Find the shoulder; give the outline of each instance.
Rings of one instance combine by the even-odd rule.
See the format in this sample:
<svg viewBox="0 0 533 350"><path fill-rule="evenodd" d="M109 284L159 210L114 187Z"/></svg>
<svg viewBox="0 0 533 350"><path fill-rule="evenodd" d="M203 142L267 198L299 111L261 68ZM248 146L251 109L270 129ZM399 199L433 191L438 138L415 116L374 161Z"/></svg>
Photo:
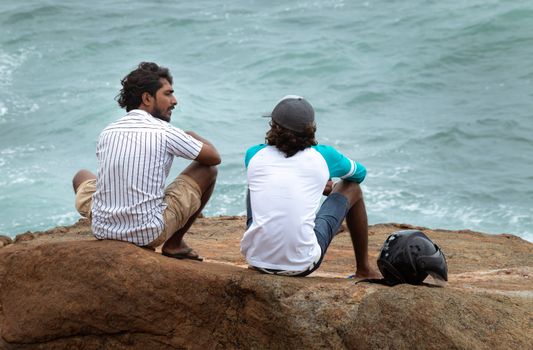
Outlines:
<svg viewBox="0 0 533 350"><path fill-rule="evenodd" d="M323 156L326 161L329 161L337 159L343 155L332 146L318 144L320 145L313 146L311 147Z"/></svg>
<svg viewBox="0 0 533 350"><path fill-rule="evenodd" d="M160 122L159 126L166 134L172 138L176 138L177 137L181 139L185 138L186 139L190 138L189 137L181 128L174 126L171 124L167 122L161 121L157 121Z"/></svg>
<svg viewBox="0 0 533 350"><path fill-rule="evenodd" d="M245 154L245 166L247 167L250 161L258 152L268 146L265 144L259 144L248 148L248 149Z"/></svg>
<svg viewBox="0 0 533 350"><path fill-rule="evenodd" d="M246 154L252 154L252 155L256 153L267 146L266 144L257 144L259 145L255 145L247 149Z"/></svg>

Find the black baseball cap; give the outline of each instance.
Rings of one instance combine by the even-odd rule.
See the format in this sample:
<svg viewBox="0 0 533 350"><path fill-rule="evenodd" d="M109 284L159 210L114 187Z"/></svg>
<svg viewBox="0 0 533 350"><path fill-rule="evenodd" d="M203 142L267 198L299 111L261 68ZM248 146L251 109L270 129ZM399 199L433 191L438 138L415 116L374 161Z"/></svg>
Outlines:
<svg viewBox="0 0 533 350"><path fill-rule="evenodd" d="M314 122L314 110L311 104L301 96L293 95L287 95L280 100L269 115L265 115L264 117L271 117L274 122L287 129L297 132L304 132L306 127Z"/></svg>

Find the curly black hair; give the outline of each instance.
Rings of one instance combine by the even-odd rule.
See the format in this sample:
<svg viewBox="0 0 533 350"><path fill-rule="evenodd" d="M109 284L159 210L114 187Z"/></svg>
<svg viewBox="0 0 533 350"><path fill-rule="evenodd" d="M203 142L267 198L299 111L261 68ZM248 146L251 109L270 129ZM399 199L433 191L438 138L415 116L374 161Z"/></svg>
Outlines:
<svg viewBox="0 0 533 350"><path fill-rule="evenodd" d="M125 108L128 112L139 107L142 102L142 94L147 91L151 96L155 96L157 90L161 88L162 84L161 79L166 79L171 85L173 82L172 77L168 69L169 68L162 67L152 62L141 62L136 69L131 72L121 80L122 88L116 98L118 103L121 108Z"/></svg>
<svg viewBox="0 0 533 350"><path fill-rule="evenodd" d="M270 124L271 128L266 135L265 142L269 145L275 146L285 154L286 158L292 157L294 155L298 152L312 146L317 145L317 142L315 138L316 126L314 123L307 126L303 132L297 132L284 128L271 120Z"/></svg>

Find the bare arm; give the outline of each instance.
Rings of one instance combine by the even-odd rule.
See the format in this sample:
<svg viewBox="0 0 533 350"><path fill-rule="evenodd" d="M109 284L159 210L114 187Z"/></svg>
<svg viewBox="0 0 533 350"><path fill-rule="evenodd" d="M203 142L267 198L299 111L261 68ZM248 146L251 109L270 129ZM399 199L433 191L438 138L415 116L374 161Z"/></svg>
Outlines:
<svg viewBox="0 0 533 350"><path fill-rule="evenodd" d="M212 166L217 165L221 163L221 158L217 150L214 145L204 138L192 131L186 131L185 133L202 142L203 144L202 148L200 152L195 160L204 165Z"/></svg>
<svg viewBox="0 0 533 350"><path fill-rule="evenodd" d="M330 179L329 179L324 189L323 194L325 196L329 196L333 188L334 184L332 180Z"/></svg>

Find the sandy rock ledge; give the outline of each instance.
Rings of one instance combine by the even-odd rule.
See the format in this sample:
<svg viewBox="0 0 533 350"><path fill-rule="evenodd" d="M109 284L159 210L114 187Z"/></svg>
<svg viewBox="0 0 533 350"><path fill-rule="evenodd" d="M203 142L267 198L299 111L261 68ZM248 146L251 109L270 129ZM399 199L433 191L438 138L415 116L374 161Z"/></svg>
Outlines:
<svg viewBox="0 0 533 350"><path fill-rule="evenodd" d="M203 262L174 260L127 243L94 240L86 220L69 227L60 227L45 232L20 234L11 245L9 240L0 242L0 349L383 349L533 349L533 244L511 235L490 235L469 231L422 230L443 248L449 263L449 282L444 288L403 285L392 287L356 282L345 278L354 272L354 258L348 235L343 233L335 239L321 269L309 278L294 278L262 275L247 268L239 252L239 241L244 229L244 219L240 217L200 218L186 238L207 260ZM396 223L370 226L370 254L374 262L384 240L392 231L413 227Z"/></svg>

